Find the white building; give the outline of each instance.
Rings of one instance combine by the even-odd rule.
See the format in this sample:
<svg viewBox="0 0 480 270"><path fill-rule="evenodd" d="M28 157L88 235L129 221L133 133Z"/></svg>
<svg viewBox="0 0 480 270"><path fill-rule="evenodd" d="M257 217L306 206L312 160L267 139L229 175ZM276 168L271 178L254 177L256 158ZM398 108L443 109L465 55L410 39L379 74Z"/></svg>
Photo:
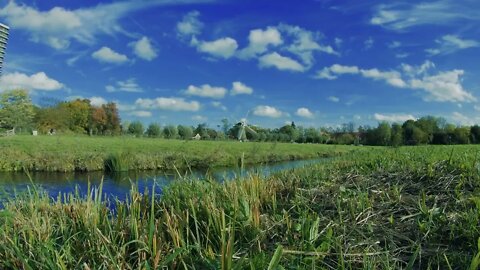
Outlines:
<svg viewBox="0 0 480 270"><path fill-rule="evenodd" d="M0 24L0 76L2 73L3 63L4 61L7 44L9 35L9 27L1 23Z"/></svg>

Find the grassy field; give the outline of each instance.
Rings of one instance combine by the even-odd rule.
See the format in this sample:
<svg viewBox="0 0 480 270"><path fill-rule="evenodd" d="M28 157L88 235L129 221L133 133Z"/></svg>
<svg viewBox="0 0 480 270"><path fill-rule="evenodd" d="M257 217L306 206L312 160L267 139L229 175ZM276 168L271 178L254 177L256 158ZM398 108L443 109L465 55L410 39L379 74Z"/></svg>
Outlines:
<svg viewBox="0 0 480 270"><path fill-rule="evenodd" d="M350 151L356 148L351 146L340 146L275 143L243 143L231 141L186 141L142 138L120 137L87 137L51 136L15 136L0 138L0 171L21 171L25 169L31 171L94 171L106 169L116 171L148 169L171 169L202 168L230 166L237 166L241 163L252 164L289 160L333 156Z"/></svg>
<svg viewBox="0 0 480 270"><path fill-rule="evenodd" d="M377 148L364 152L355 152L323 164L278 174L264 179L257 177L223 183L179 180L164 190L161 197L141 196L133 189L129 202L113 202L115 212L100 198L100 189L85 199L72 194L64 196L67 202L53 201L40 193L32 192L12 200L0 214L0 268L7 269L286 269L478 269L480 262L480 167L478 146L427 146L392 149Z"/></svg>

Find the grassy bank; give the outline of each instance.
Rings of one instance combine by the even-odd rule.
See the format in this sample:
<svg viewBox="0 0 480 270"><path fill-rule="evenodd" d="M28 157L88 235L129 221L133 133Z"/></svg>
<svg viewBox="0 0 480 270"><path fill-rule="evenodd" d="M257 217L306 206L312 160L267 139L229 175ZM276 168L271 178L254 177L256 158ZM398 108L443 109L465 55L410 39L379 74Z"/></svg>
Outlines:
<svg viewBox="0 0 480 270"><path fill-rule="evenodd" d="M107 169L115 171L155 169L163 170L176 169L236 166L243 162L245 164L253 164L320 157L334 156L355 149L351 146L339 146L274 143L244 143L228 141L189 141L120 137L80 137L58 136L15 136L0 138L0 171L21 171L25 169L32 171L94 171Z"/></svg>
<svg viewBox="0 0 480 270"><path fill-rule="evenodd" d="M162 269L277 269L281 266L288 269L477 269L480 262L479 244L480 230L480 180L479 147L423 147L392 149L373 149L367 153L357 152L326 164L282 173L263 180L257 177L220 184L210 181L177 181L165 190L160 200L142 197L134 190L128 203L115 202L115 213L99 198L100 190L86 199L71 194L65 197L66 202L52 201L45 196L34 193L13 199L0 214L0 268L19 269Z"/></svg>

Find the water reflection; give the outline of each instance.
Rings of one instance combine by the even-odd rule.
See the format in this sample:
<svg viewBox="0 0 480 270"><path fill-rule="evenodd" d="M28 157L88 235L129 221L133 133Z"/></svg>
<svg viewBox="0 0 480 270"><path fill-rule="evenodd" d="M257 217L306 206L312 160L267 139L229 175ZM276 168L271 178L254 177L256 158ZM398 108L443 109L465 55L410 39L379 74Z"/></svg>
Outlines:
<svg viewBox="0 0 480 270"><path fill-rule="evenodd" d="M283 171L302 167L327 161L328 159L323 158L321 159L291 161L272 164L249 166L242 170L238 168L218 168L211 170L201 170L168 172L148 171L142 171L105 175L104 172L74 173L48 173L42 172L30 173L30 179L26 173L0 173L0 197L5 198L11 196L16 193L25 192L33 183L47 192L50 196L55 197L61 194L73 192L77 189L81 195L85 195L88 190L88 182L93 187L98 187L103 179L103 191L105 195L123 200L127 197L131 189L132 185L136 185L140 192L151 191L152 186L155 185L156 193L161 193L163 188L176 179L185 177L191 179L205 179L206 175L220 182L226 181L237 178L242 178L252 174L257 174L262 176L266 176Z"/></svg>

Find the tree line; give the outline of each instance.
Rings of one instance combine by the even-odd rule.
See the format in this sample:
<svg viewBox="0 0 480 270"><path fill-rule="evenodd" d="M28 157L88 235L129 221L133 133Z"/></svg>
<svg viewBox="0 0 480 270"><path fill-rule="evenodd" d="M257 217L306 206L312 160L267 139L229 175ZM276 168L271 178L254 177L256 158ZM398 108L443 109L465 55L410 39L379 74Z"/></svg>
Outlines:
<svg viewBox="0 0 480 270"><path fill-rule="evenodd" d="M407 120L403 124L380 122L377 127L363 126L356 127L354 123L343 124L339 127L305 128L291 123L278 128L265 128L258 126L249 126L253 131L246 131L241 138L237 138L242 123L230 123L227 119L223 119L220 124L213 128L204 123L195 126L181 125L168 125L163 127L157 123L152 123L146 127L141 121L121 122L117 106L112 102L98 106L93 105L89 99L77 99L69 101L61 101L44 99L40 107L33 104L27 92L22 90L4 91L0 96L0 131L14 129L19 132L27 132L35 129L44 134L53 131L68 134L108 135L116 136L127 135L138 137L144 137L188 140L198 134L202 140L238 140L278 142L373 145L391 146L432 144L480 144L480 129L479 125L469 126L459 126L448 123L445 119L431 116L426 116L416 120Z"/></svg>

